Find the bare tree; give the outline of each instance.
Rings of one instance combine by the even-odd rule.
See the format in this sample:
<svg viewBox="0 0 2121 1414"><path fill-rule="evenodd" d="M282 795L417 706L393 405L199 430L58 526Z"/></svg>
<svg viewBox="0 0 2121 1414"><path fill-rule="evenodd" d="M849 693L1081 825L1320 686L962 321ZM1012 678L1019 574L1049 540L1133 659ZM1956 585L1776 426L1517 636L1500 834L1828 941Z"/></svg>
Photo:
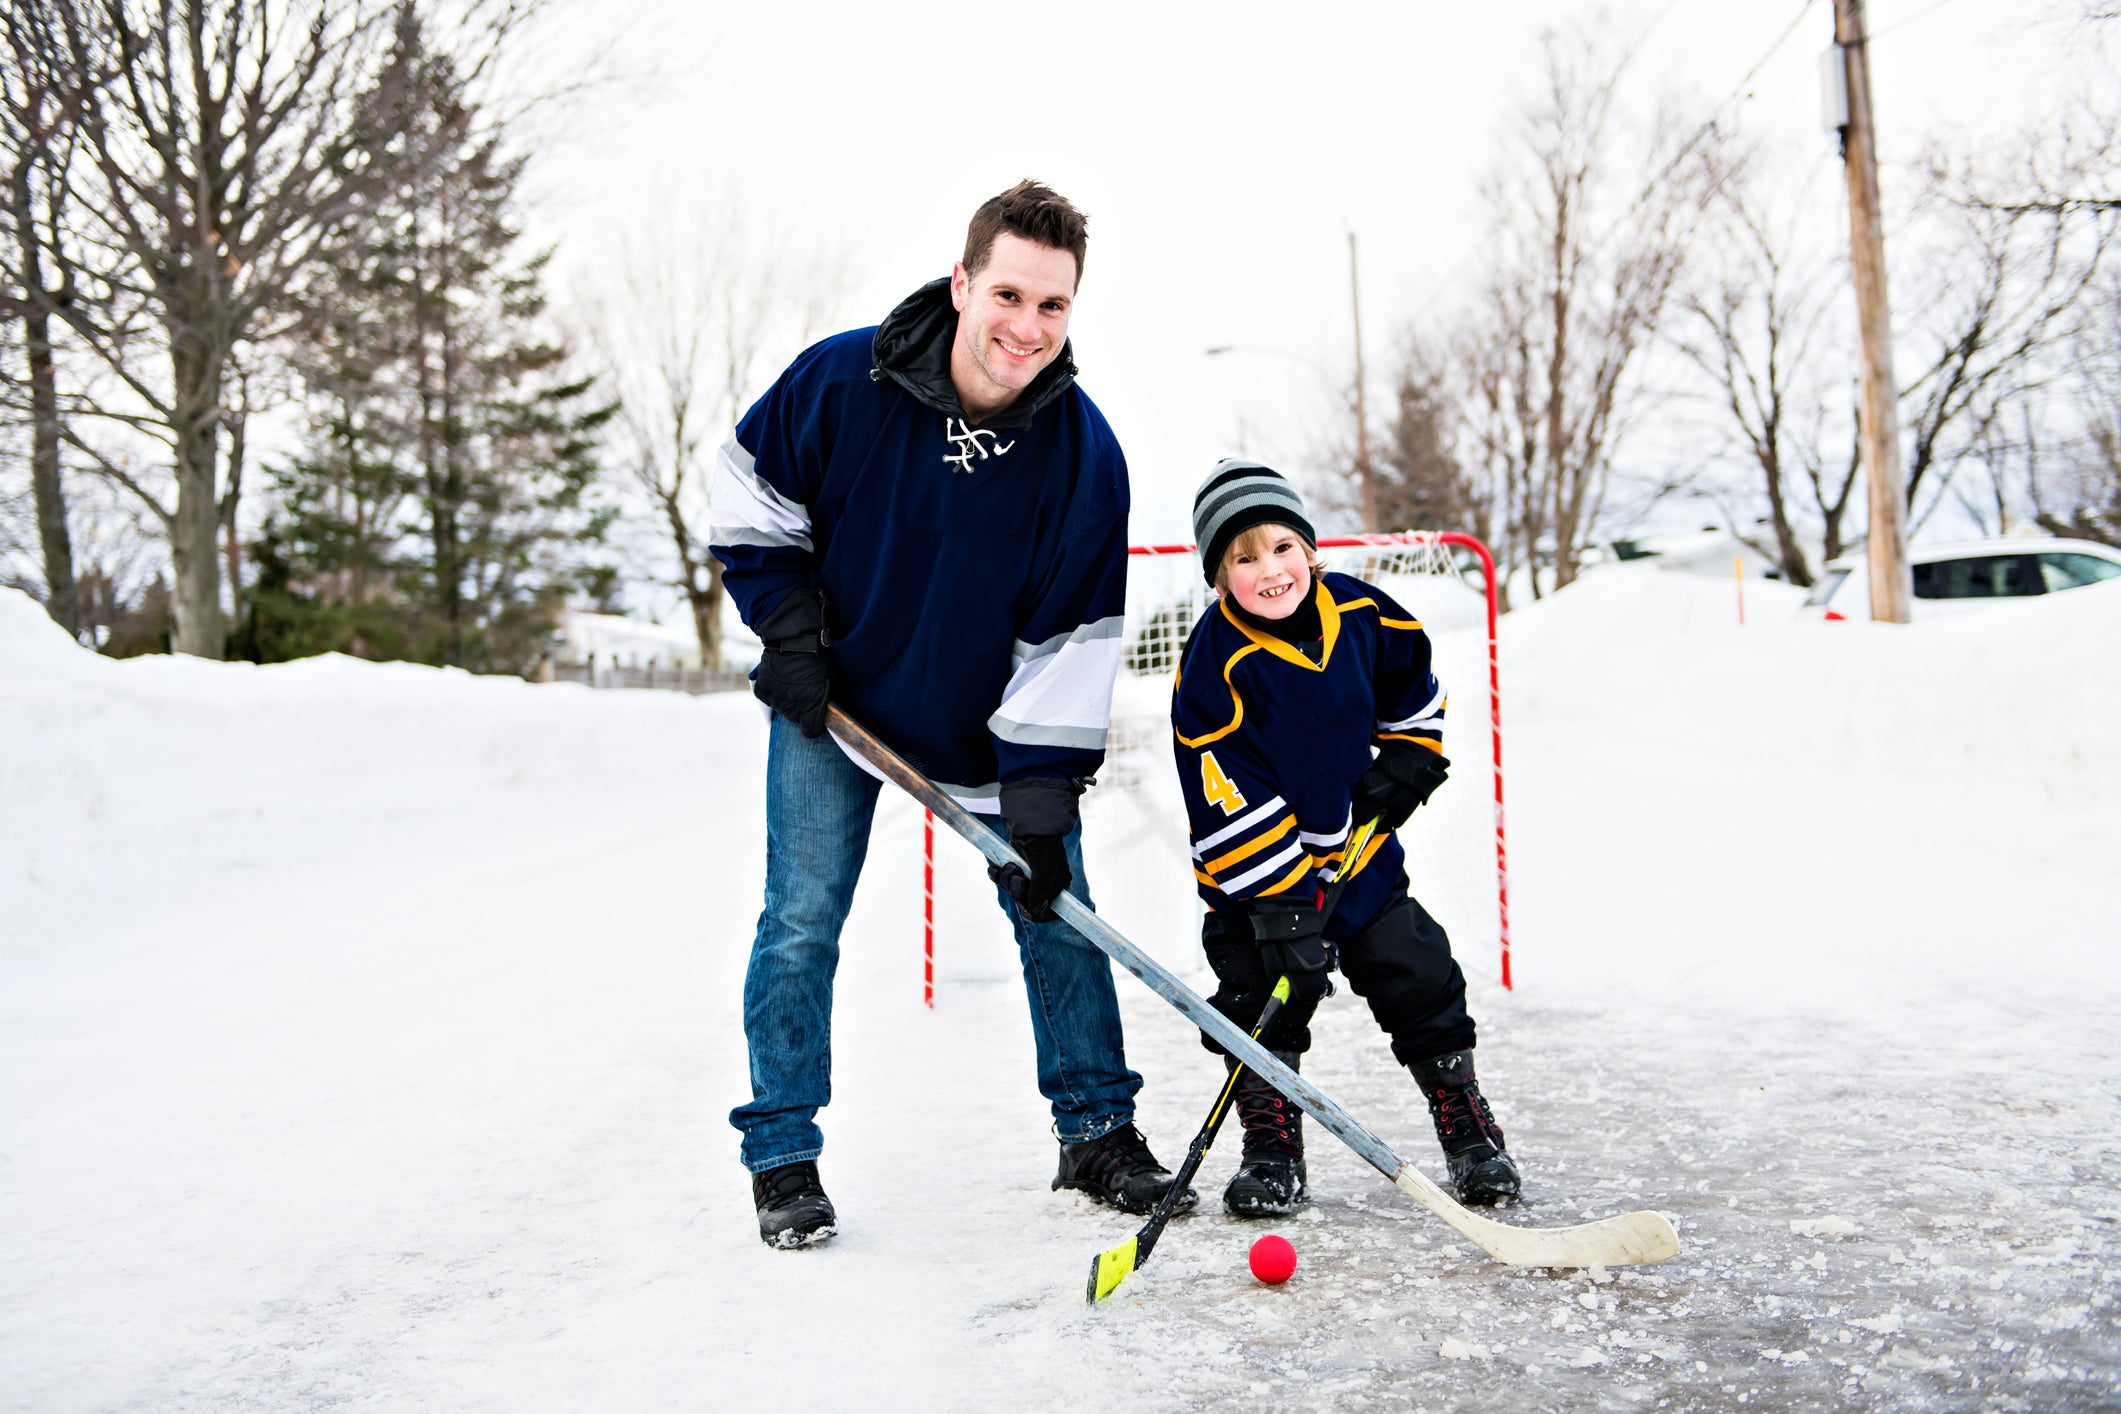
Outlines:
<svg viewBox="0 0 2121 1414"><path fill-rule="evenodd" d="M1841 257L1807 241L1803 230L1811 204L1802 199L1760 153L1723 171L1710 205L1705 258L1695 261L1671 331L1672 346L1702 379L1720 422L1756 474L1773 540L1760 544L1740 529L1738 536L1779 566L1788 581L1804 587L1813 582L1800 519L1817 519L1825 561L1837 557L1844 549L1844 521L1861 467L1852 430L1835 428L1851 375L1844 303L1847 281Z"/></svg>
<svg viewBox="0 0 2121 1414"><path fill-rule="evenodd" d="M1615 457L1639 410L1638 363L1662 317L1706 190L1704 161L1693 138L1674 144L1662 123L1645 142L1634 141L1620 89L1630 59L1596 35L1547 35L1543 87L1515 123L1495 176L1487 183L1490 264L1465 338L1472 427L1467 446L1496 506L1508 559L1522 565L1550 547L1556 588L1576 578L1580 552L1599 516Z"/></svg>
<svg viewBox="0 0 2121 1414"><path fill-rule="evenodd" d="M783 355L818 337L836 314L845 290L844 268L836 258L811 255L781 233L756 234L728 215L677 223L689 235L665 241L638 241L622 248L614 288L596 292L596 343L613 376L621 407L618 456L661 523L676 571L668 581L687 597L706 665L721 663L722 570L697 528L706 506L708 460Z"/></svg>
<svg viewBox="0 0 2121 1414"><path fill-rule="evenodd" d="M2035 467L2028 484L2036 523L2054 534L2086 538L2121 547L2121 278L2109 273L2098 288L2072 347L2071 374L2066 385L2066 405L2075 409L2082 420L2062 447L2054 475L2044 478Z"/></svg>
<svg viewBox="0 0 2121 1414"><path fill-rule="evenodd" d="M59 39L56 59L70 88L85 94L76 131L80 149L74 227L55 251L61 318L124 392L94 408L96 415L160 445L170 464L169 486L140 475L93 439L68 435L99 471L134 493L164 527L171 552L177 651L218 658L225 651L216 536L233 519L240 481L228 475L232 385L239 351L271 338L274 322L379 196L388 174L402 173L408 97L406 38L422 24L418 0L24 0L30 14ZM465 42L487 54L522 16L511 0L473 1L464 22Z"/></svg>
<svg viewBox="0 0 2121 1414"><path fill-rule="evenodd" d="M1914 293L1897 301L1908 312L1909 342L1926 349L1917 374L1901 394L1908 434L1906 488L1910 511L1918 523L1946 496L1953 473L1967 461L1988 467L2001 501L2002 458L2019 446L2008 437L2012 416L2059 371L2058 356L2071 339L2085 297L2111 253L2121 213L1996 204L1979 195L1976 183L1938 170L1935 175L1930 257L1912 263L1928 277Z"/></svg>
<svg viewBox="0 0 2121 1414"><path fill-rule="evenodd" d="M50 286L48 269L64 220L77 119L93 77L73 73L61 58L57 36L37 11L9 9L0 34L0 180L6 184L0 210L0 312L20 325L20 375L11 364L0 376L9 393L23 402L29 436L28 454L46 609L55 622L78 636L81 629L61 461L62 423L53 330L57 292Z"/></svg>

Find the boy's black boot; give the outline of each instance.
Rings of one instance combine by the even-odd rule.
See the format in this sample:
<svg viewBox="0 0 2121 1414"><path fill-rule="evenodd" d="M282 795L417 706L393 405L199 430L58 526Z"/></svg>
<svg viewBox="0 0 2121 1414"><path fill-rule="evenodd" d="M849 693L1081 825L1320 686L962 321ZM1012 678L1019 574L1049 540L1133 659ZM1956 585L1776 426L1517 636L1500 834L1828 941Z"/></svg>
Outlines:
<svg viewBox="0 0 2121 1414"><path fill-rule="evenodd" d="M761 1239L771 1247L790 1249L823 1243L836 1233L836 1212L822 1187L814 1161L798 1161L753 1174L752 1185Z"/></svg>
<svg viewBox="0 0 2121 1414"><path fill-rule="evenodd" d="M1223 1194L1225 1210L1237 1217L1281 1216L1293 1213L1309 1202L1301 1131L1303 1113L1260 1075L1248 1069L1240 1079L1234 1100L1244 1129L1242 1163ZM1299 1069L1300 1053L1273 1052L1291 1070Z"/></svg>
<svg viewBox="0 0 2121 1414"><path fill-rule="evenodd" d="M1478 1086L1470 1049L1439 1054L1409 1066L1425 1095L1447 1164L1452 1185L1461 1203L1491 1205L1520 1195L1520 1175L1513 1158L1506 1152L1504 1136Z"/></svg>
<svg viewBox="0 0 2121 1414"><path fill-rule="evenodd" d="M1143 1215L1153 1211L1171 1185L1173 1175L1155 1159L1138 1129L1130 1121L1094 1140L1060 1144L1059 1168L1051 1188L1077 1190L1129 1214ZM1174 1209L1177 1214L1189 1211L1197 1204L1197 1194L1189 1187Z"/></svg>

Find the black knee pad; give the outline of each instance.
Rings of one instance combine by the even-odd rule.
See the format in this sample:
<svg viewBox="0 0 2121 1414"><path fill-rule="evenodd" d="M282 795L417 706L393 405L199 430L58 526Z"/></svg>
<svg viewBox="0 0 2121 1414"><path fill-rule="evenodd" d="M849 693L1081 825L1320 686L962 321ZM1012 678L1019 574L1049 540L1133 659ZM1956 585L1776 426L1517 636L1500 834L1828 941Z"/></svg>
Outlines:
<svg viewBox="0 0 2121 1414"><path fill-rule="evenodd" d="M1248 1035L1254 1028L1271 992L1274 979L1267 977L1247 919L1230 920L1220 913L1210 913L1203 922L1203 948L1219 985L1206 1000ZM1301 1053L1308 1050L1311 1041L1308 1023L1318 1003L1286 1005L1260 1040L1271 1050ZM1200 1034L1204 1048L1217 1055L1227 1055L1227 1049L1204 1031Z"/></svg>
<svg viewBox="0 0 2121 1414"><path fill-rule="evenodd" d="M1395 1057L1405 1064L1450 1050L1472 1047L1475 1028L1466 1008L1464 979L1442 927L1411 897L1399 897L1385 907L1368 925L1341 943L1341 968L1353 991L1366 1000L1381 1028L1391 1037Z"/></svg>

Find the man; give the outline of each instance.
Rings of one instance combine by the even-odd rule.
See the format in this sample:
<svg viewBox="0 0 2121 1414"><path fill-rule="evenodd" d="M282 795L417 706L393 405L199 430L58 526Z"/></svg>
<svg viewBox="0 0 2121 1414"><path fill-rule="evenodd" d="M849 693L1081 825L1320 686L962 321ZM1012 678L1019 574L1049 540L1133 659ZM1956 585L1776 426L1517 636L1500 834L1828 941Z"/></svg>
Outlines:
<svg viewBox="0 0 2121 1414"><path fill-rule="evenodd" d="M920 288L877 326L832 337L804 352L742 420L717 459L711 546L740 612L765 645L754 692L769 708L767 884L744 991L753 1099L732 1111L765 1242L790 1249L830 1238L837 1218L819 1180L816 1111L829 1101L829 1014L839 938L865 854L880 781L823 734L827 700L836 701L968 808L998 816L1029 869L991 869L1018 940L1036 1045L1038 1078L1061 1146L1056 1188L1075 1188L1132 1213L1150 1211L1171 1183L1131 1121L1141 1077L1127 1068L1110 967L1105 957L1050 910L1064 888L1088 904L1076 798L1101 762L1121 641L1128 490L1124 460L1107 422L1077 386L1067 333L1086 250L1085 218L1052 190L1027 180L979 207L954 273Z"/></svg>

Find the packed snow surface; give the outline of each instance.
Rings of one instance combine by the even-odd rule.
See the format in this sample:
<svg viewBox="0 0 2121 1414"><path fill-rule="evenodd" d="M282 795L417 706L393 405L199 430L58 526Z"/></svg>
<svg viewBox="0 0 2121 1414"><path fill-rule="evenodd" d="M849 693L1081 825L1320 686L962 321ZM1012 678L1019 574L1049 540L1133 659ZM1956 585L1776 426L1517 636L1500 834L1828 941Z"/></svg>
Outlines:
<svg viewBox="0 0 2121 1414"><path fill-rule="evenodd" d="M1135 1223L1048 1188L1054 1158L1020 988L1006 955L941 953L936 1009L920 1005L918 811L887 794L843 952L824 1174L843 1221L831 1245L789 1254L759 1244L726 1112L748 1095L739 991L762 879L762 722L749 699L543 686L332 658L270 668L86 655L17 593L0 596L0 1407L14 1410L956 1408L2049 1410L2119 1406L2121 978L2114 896L2121 828L2121 584L1897 628L1807 623L1755 585L1741 630L1723 585L1633 565L1604 571L1506 619L1503 666L1516 990L1503 992L1492 952L1468 953L1484 1083L1527 1176L1512 1222L1554 1225L1648 1206L1675 1218L1685 1250L1659 1267L1568 1272L1500 1269L1312 1127L1313 1208L1281 1225L1302 1259L1286 1287L1255 1283L1244 1256L1261 1229L1219 1215L1235 1134L1207 1162L1201 1215L1176 1222L1147 1266L1097 1309L1082 1301L1090 1259ZM1354 997L1328 1001L1305 1073L1406 1154L1442 1173L1421 1101ZM1168 1163L1179 1158L1221 1075L1175 1012L1119 976L1146 1129ZM1138 940L1205 989L1193 939Z"/></svg>

